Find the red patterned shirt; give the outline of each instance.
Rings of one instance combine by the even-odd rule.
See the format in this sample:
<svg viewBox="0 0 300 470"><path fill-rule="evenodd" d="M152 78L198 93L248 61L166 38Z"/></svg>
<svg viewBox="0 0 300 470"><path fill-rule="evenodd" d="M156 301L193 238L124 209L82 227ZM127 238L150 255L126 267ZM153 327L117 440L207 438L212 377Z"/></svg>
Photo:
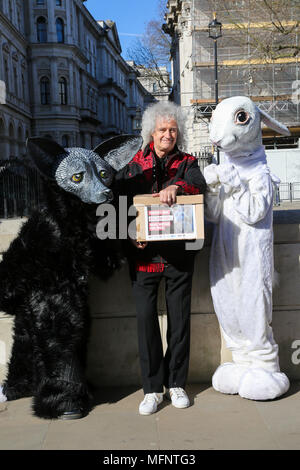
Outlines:
<svg viewBox="0 0 300 470"><path fill-rule="evenodd" d="M133 158L125 168L118 173L117 178L120 193L128 196L131 202L134 195L156 193L165 188L171 185L175 185L179 186L178 195L183 194L188 194L193 195L200 194L204 194L206 187L205 180L200 170L196 157L190 155L181 151L175 146L173 153L163 158L159 158L155 155L153 141L142 151L141 149ZM136 253L136 270L141 271L156 272L164 270L165 260L163 256L159 262L157 254L149 260L145 257L148 246L145 250L137 250L146 253ZM160 246L158 242L154 242L156 247Z"/></svg>

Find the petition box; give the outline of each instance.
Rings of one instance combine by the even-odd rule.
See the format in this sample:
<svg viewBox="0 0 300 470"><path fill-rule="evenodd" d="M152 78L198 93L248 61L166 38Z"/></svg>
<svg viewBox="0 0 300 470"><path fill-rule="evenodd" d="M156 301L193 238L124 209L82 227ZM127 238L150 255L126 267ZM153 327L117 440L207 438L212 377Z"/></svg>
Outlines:
<svg viewBox="0 0 300 470"><path fill-rule="evenodd" d="M177 196L175 204L171 207L160 203L159 197L154 197L151 195L139 195L134 197L133 202L137 210L136 225L136 231L137 241L189 240L204 240L204 199L203 195L191 195Z"/></svg>

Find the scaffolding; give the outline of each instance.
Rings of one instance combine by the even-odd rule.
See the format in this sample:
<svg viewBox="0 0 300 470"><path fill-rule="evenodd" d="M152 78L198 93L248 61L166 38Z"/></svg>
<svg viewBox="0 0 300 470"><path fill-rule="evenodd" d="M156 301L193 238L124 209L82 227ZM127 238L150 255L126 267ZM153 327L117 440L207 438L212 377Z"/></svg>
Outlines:
<svg viewBox="0 0 300 470"><path fill-rule="evenodd" d="M246 95L250 97L264 110L272 116L290 127L294 135L300 136L300 76L299 72L300 52L297 48L300 43L300 2L291 0L284 2L280 0L269 0L268 4L273 5L273 10L266 11L266 3L262 0L231 0L224 1L216 0L192 0L188 2L182 2L181 9L189 5L191 36L193 41L191 58L193 74L193 88L191 102L195 109L195 117L209 117L215 104L214 57L214 41L208 37L208 25L212 18L212 12L217 11L217 20L222 22L223 28L223 35L218 40L218 68L219 100L234 95ZM285 35L283 31L290 33Z"/></svg>

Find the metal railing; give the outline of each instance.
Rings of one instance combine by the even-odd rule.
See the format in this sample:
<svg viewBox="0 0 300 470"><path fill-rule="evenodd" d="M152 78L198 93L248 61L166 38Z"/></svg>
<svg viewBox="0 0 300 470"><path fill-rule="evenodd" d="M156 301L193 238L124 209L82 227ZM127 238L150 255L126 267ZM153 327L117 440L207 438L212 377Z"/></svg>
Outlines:
<svg viewBox="0 0 300 470"><path fill-rule="evenodd" d="M285 183L280 183L275 190L274 205L280 205L280 202L284 202L288 201L292 203L294 201L300 201L300 182L295 182L291 183L283 182Z"/></svg>
<svg viewBox="0 0 300 470"><path fill-rule="evenodd" d="M198 159L198 163L201 171L203 171L205 167L212 163L213 161L213 155L210 150L212 148L210 147L204 147L201 151L193 153L193 157L194 156Z"/></svg>
<svg viewBox="0 0 300 470"><path fill-rule="evenodd" d="M0 161L0 218L11 218L28 216L35 210L40 208L43 204L43 199L42 184L38 173L35 169L25 166L22 161L17 159L15 160L4 160Z"/></svg>
<svg viewBox="0 0 300 470"><path fill-rule="evenodd" d="M43 206L43 196L42 183L38 172L33 168L28 167L23 164L21 160L0 160L0 218L11 218L29 216L34 210L39 209ZM300 182L295 182L291 183L281 183L275 188L274 205L280 205L281 202L290 201L288 202L300 201ZM194 155L198 160L201 171L213 161L213 154L207 149L194 153Z"/></svg>

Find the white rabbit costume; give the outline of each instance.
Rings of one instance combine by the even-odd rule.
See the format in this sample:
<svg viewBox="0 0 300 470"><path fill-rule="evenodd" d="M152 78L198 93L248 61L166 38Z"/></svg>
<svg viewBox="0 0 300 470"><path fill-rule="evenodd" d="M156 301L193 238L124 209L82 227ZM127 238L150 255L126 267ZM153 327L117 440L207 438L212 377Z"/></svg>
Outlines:
<svg viewBox="0 0 300 470"><path fill-rule="evenodd" d="M288 129L263 112L247 97L238 96L223 100L215 109L210 126L210 140L225 152L225 164L206 166L204 173L208 188L205 198L206 218L215 223L210 262L210 276L211 290L214 306L227 346L232 352L233 362L220 365L213 376L213 387L222 393L237 394L245 398L256 400L274 399L287 391L289 387L289 381L285 374L280 372L278 357L278 346L274 340L271 326L272 316L273 246L272 210L273 194L273 182L280 182L277 178L270 174L262 141L261 130L261 120L282 134L290 135Z"/></svg>

